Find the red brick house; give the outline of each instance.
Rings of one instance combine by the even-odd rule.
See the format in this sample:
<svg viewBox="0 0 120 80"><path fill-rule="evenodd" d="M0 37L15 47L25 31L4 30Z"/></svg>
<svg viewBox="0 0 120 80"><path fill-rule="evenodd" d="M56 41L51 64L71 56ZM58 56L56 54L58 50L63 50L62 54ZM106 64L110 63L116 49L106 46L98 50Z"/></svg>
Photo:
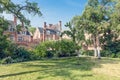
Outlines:
<svg viewBox="0 0 120 80"><path fill-rule="evenodd" d="M18 18L14 17L14 21L9 21L11 20L8 21L9 25L8 26L8 30L4 31L5 36L6 35L9 35L8 39L18 44L22 45L26 45L31 42L32 42L32 37L29 31L28 32L28 28L27 30L24 26L22 26L21 31L17 31L17 27L16 29L17 23L17 19Z"/></svg>
<svg viewBox="0 0 120 80"><path fill-rule="evenodd" d="M60 38L61 31L62 29L62 25L60 20L59 23L54 25L52 24L47 25L45 21L44 23L44 27L40 27L36 28L36 30L33 36L33 41L39 42L43 42L47 40L59 40Z"/></svg>

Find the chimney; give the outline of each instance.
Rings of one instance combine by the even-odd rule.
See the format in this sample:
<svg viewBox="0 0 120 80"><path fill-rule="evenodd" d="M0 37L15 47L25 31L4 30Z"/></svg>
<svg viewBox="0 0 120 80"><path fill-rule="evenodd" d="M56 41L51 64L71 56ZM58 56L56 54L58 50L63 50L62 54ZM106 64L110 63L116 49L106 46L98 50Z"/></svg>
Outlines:
<svg viewBox="0 0 120 80"><path fill-rule="evenodd" d="M60 31L62 31L62 21L59 21Z"/></svg>
<svg viewBox="0 0 120 80"><path fill-rule="evenodd" d="M46 22L44 22L44 26L43 33L43 43L45 41L46 37L46 26L47 28Z"/></svg>
<svg viewBox="0 0 120 80"><path fill-rule="evenodd" d="M53 24L49 24L49 27L52 27Z"/></svg>
<svg viewBox="0 0 120 80"><path fill-rule="evenodd" d="M45 21L44 24L44 28L48 27L47 26Z"/></svg>
<svg viewBox="0 0 120 80"><path fill-rule="evenodd" d="M29 42L33 42L33 36L31 36L31 41Z"/></svg>
<svg viewBox="0 0 120 80"><path fill-rule="evenodd" d="M22 22L22 28L24 28L24 24L22 20L21 24Z"/></svg>
<svg viewBox="0 0 120 80"><path fill-rule="evenodd" d="M14 24L16 27L17 23L17 18L14 14Z"/></svg>

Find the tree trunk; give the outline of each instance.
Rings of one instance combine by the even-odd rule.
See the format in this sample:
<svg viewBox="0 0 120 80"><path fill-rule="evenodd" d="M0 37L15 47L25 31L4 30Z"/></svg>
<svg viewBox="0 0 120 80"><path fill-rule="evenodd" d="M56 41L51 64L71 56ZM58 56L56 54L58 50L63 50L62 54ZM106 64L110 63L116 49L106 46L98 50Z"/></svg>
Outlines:
<svg viewBox="0 0 120 80"><path fill-rule="evenodd" d="M93 39L94 47L94 57L97 57L97 46L96 41L96 37L94 35Z"/></svg>
<svg viewBox="0 0 120 80"><path fill-rule="evenodd" d="M98 48L94 47L94 57L97 57L97 49Z"/></svg>
<svg viewBox="0 0 120 80"><path fill-rule="evenodd" d="M98 45L97 49L98 59L102 58L101 57L100 51L100 47Z"/></svg>
<svg viewBox="0 0 120 80"><path fill-rule="evenodd" d="M97 37L97 47L98 59L102 58L101 57L100 50L100 46L99 35Z"/></svg>

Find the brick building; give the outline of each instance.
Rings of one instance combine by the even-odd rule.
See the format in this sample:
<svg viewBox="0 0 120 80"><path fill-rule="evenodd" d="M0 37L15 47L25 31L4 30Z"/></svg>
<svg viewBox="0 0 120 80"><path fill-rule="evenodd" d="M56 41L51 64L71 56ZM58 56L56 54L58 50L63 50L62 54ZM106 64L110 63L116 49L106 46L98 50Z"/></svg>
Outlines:
<svg viewBox="0 0 120 80"><path fill-rule="evenodd" d="M5 35L9 35L8 39L11 41L21 45L26 45L31 42L32 42L32 37L29 31L27 31L29 30L25 28L22 22L21 30L19 31L18 32L16 27L17 25L17 19L14 15L14 19L15 20L11 21L9 19L8 24L9 22L8 29L5 31L4 32Z"/></svg>
<svg viewBox="0 0 120 80"><path fill-rule="evenodd" d="M45 21L43 27L40 27L36 28L36 30L33 36L33 41L39 42L43 42L47 40L59 40L60 38L60 36L62 28L62 23L60 20L59 23L54 25L52 24L47 25Z"/></svg>

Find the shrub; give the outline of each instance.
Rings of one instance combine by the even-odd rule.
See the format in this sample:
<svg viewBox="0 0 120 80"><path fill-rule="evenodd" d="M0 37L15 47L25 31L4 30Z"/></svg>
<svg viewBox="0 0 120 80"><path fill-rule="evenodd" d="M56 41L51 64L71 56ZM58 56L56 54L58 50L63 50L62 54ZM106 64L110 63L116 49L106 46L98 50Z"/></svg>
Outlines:
<svg viewBox="0 0 120 80"><path fill-rule="evenodd" d="M109 56L112 58L116 58L116 54L114 53L113 53Z"/></svg>
<svg viewBox="0 0 120 80"><path fill-rule="evenodd" d="M73 41L64 39L60 41L56 41L55 45L56 47L55 46L56 54L58 57L63 57L70 56L74 55L76 48L77 44L76 46Z"/></svg>
<svg viewBox="0 0 120 80"><path fill-rule="evenodd" d="M87 51L83 51L82 54L83 55L94 56L94 51L92 50L85 50Z"/></svg>
<svg viewBox="0 0 120 80"><path fill-rule="evenodd" d="M20 59L24 61L26 60L30 60L30 57L31 55L29 51L22 47L17 48L14 52L12 57L14 58L12 59Z"/></svg>
<svg viewBox="0 0 120 80"><path fill-rule="evenodd" d="M1 64L6 64L13 63L13 59L11 57L7 57L3 59L2 58Z"/></svg>
<svg viewBox="0 0 120 80"><path fill-rule="evenodd" d="M54 57L52 56L59 57L63 57L76 55L75 52L76 46L78 45L73 44L75 43L70 40L60 40L58 41L48 41L41 43L35 48L34 53L35 53L37 57L41 58L42 57Z"/></svg>
<svg viewBox="0 0 120 80"><path fill-rule="evenodd" d="M16 60L15 58L13 62L15 63L20 62L26 61L24 59L24 58L16 58Z"/></svg>
<svg viewBox="0 0 120 80"><path fill-rule="evenodd" d="M113 53L110 51L106 50L102 50L101 52L101 56L104 57L108 57Z"/></svg>
<svg viewBox="0 0 120 80"><path fill-rule="evenodd" d="M16 44L11 42L7 40L3 41L1 41L0 44L0 59L6 58L8 56L13 56L13 54L14 50L18 47L17 46Z"/></svg>
<svg viewBox="0 0 120 80"><path fill-rule="evenodd" d="M115 54L119 52L120 52L120 40L112 42L110 42L102 47L104 48L102 49L112 52L110 53L115 53Z"/></svg>
<svg viewBox="0 0 120 80"><path fill-rule="evenodd" d="M35 57L36 55L39 60L41 57L45 57L47 49L44 43L42 43L37 46L36 47L34 51L35 55Z"/></svg>
<svg viewBox="0 0 120 80"><path fill-rule="evenodd" d="M119 51L116 55L116 57L120 58L120 53Z"/></svg>
<svg viewBox="0 0 120 80"><path fill-rule="evenodd" d="M54 56L54 51L50 50L49 49L46 53L45 57L46 57L50 58Z"/></svg>

